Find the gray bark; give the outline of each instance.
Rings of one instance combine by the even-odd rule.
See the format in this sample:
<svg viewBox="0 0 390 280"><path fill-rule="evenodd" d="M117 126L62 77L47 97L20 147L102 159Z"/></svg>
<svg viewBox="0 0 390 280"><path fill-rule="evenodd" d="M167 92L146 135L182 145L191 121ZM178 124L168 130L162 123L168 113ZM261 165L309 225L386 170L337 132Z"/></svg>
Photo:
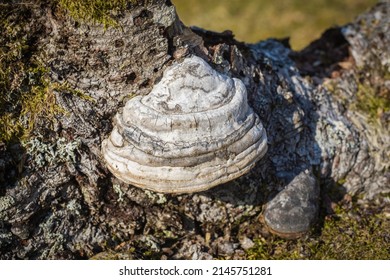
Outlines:
<svg viewBox="0 0 390 280"><path fill-rule="evenodd" d="M107 252L99 258L112 257L108 252L116 250L115 258L145 258L144 252L152 252L152 257L202 259L224 256L239 258L246 255L239 240L256 238L264 226L258 219L264 204L272 199L305 170L311 171L317 178L323 196L336 183L342 181L342 189L367 201L386 202L385 193L390 193L388 111L382 116L380 126L372 125L364 114L350 109L349 104L353 103L359 82L356 78L361 68L375 76L376 86L389 90L389 84L377 70L379 64L388 74L390 57L389 2L381 3L349 25L334 31L337 36L323 37L319 44L314 43L301 53L295 53L280 41L270 39L256 44L246 44L235 41L230 33L214 33L196 28L190 29L182 25L169 1L156 0L142 6L133 6L118 16L119 28L104 28L99 25L75 22L72 18L49 8L31 7L31 22L25 28L34 31L35 56L49 69L51 81L67 85L66 89L55 91L56 101L65 113L57 115L53 129L48 127L45 120L40 120L25 151L20 145L1 145L0 150L0 259L66 259L89 258L103 251ZM113 117L133 94L147 95L171 60L195 53L209 62L213 68L225 74L243 81L247 89L249 102L262 121L267 131L269 147L267 154L249 173L235 180L201 193L176 195L159 194L137 188L119 181L106 168L101 153L101 143L111 133ZM356 63L347 69L340 69L337 55L329 65L318 60L317 51L340 53L342 58L348 57L349 47ZM336 86L338 94L331 93L325 85L330 81ZM321 41L331 43L324 51ZM51 158L48 146L54 151ZM332 77L330 72L340 73ZM78 90L82 95L74 94Z"/></svg>

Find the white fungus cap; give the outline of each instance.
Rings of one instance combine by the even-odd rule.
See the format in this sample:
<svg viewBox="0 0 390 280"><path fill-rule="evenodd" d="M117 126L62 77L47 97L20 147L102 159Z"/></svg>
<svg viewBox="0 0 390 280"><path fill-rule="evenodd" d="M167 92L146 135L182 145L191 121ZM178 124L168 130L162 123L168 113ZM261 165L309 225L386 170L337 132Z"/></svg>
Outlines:
<svg viewBox="0 0 390 280"><path fill-rule="evenodd" d="M174 64L166 70L161 80L147 96L137 96L129 100L123 109L123 113L118 113L115 118L115 126L109 138L102 143L102 151L109 170L119 179L135 186L159 192L170 193L188 193L202 191L236 178L249 171L259 159L263 157L267 150L267 138L265 130L259 119L247 102L247 93L244 84L238 79L218 73L199 57L192 56L179 63Z"/></svg>

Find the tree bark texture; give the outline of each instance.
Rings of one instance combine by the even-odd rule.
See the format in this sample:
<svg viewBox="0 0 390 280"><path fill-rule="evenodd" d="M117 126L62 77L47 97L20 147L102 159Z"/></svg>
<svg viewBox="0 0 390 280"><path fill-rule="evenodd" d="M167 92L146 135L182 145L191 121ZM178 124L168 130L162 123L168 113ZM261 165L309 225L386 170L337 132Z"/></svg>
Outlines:
<svg viewBox="0 0 390 280"><path fill-rule="evenodd" d="M33 56L47 68L51 83L59 85L53 89L56 103L61 109L52 122L40 118L26 144L5 144L0 147L0 253L1 259L70 259L89 258L100 252L117 251L115 258L143 258L148 255L177 259L206 259L220 257L244 258L245 254L241 240L248 237L252 239L266 231L259 217L263 206L280 192L302 172L308 171L316 176L323 197L337 185L343 192L356 195L368 203L388 203L389 183L389 111L377 112L374 119L359 108L358 93L362 83L367 83L389 97L389 82L383 74L390 72L390 2L381 2L370 11L360 16L351 24L325 32L323 37L300 52L293 52L285 41L271 39L254 44L238 43L230 32L218 33L183 26L170 1L153 0L141 5L132 5L115 16L119 27L108 27L75 20L64 12L45 4L24 7L17 0L5 7L17 6L29 10L30 21L24 27L34 45ZM268 153L248 174L202 193L173 195L161 194L143 190L121 182L107 170L101 154L101 143L111 133L113 117L133 95L147 95L169 64L191 54L196 54L220 72L243 81L248 91L248 101L263 122L268 136Z"/></svg>

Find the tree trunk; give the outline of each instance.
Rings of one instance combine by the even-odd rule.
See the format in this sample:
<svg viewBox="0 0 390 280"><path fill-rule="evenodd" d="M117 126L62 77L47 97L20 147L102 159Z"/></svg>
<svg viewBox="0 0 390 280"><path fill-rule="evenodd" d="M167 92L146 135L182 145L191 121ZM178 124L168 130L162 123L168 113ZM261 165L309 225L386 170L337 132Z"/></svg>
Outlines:
<svg viewBox="0 0 390 280"><path fill-rule="evenodd" d="M124 9L111 11L108 25L78 18L56 1L14 1L1 4L2 18L16 35L4 35L8 29L3 29L3 44L17 36L24 36L28 49L18 61L24 64L6 80L32 91L37 83L54 102L52 113L36 115L33 128L26 137L15 138L0 146L0 255L2 259L70 259L89 258L103 251L97 258L169 258L174 259L247 258L244 240L268 236L269 231L287 237L304 234L315 222L325 218L327 203L336 203L346 194L359 198L366 203L388 207L389 179L389 102L390 42L390 5L386 0L344 27L331 29L301 52L292 52L287 42L272 39L253 44L237 43L231 32L217 33L184 26L180 21L170 1L154 0L150 1L130 1ZM241 80L248 90L248 101L263 122L268 136L268 153L248 174L202 193L174 195L154 193L121 182L108 171L101 154L101 143L111 133L113 117L133 95L147 95L166 69L176 60L196 54L218 71ZM289 198L297 196L298 209L304 211L294 218L306 221L301 229L284 220L287 209L277 205L281 196ZM305 196L310 196L311 208L300 207ZM38 66L42 66L42 79L34 78ZM13 97L23 105L22 97ZM30 112L26 118L33 118L35 112ZM4 105L2 115L10 108Z"/></svg>

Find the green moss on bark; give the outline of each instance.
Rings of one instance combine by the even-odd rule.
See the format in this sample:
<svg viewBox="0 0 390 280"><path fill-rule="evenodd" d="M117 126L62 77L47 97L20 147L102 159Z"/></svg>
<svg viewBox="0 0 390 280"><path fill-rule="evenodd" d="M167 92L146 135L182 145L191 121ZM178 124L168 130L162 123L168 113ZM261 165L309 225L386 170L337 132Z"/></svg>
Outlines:
<svg viewBox="0 0 390 280"><path fill-rule="evenodd" d="M38 24L33 25L32 12L27 5L11 4L0 10L0 22L3 28L0 29L0 141L5 142L16 141L26 137L32 130L36 121L39 117L46 117L52 114L55 110L55 100L46 77L47 73L46 68L39 61L35 55L35 34L39 28Z"/></svg>
<svg viewBox="0 0 390 280"><path fill-rule="evenodd" d="M117 23L113 16L114 14L119 12L127 7L128 3L133 3L136 1L120 0L113 0L109 1L101 0L95 0L91 1L87 0L58 0L59 7L68 11L71 16L76 20L85 21L91 22L97 24L102 24L106 27L111 26L116 26Z"/></svg>
<svg viewBox="0 0 390 280"><path fill-rule="evenodd" d="M355 108L360 111L366 113L371 121L374 121L381 117L385 113L390 112L390 95L387 90L380 87L376 87L364 81L363 81L358 84L358 90L356 94L356 102L352 105L353 110Z"/></svg>
<svg viewBox="0 0 390 280"><path fill-rule="evenodd" d="M108 22L101 14L108 9L119 8L119 2L124 4L128 1L115 1L103 6L103 1L60 0L60 3L55 0L36 0L24 2L13 2L1 4L0 11L0 63L0 142L11 142L26 141L29 137L38 121L45 123L46 129L53 123L55 115L64 112L56 103L54 91L71 93L81 98L90 100L91 98L80 92L72 89L65 83L61 84L51 82L48 69L41 60L41 56L37 48L37 43L44 29L43 22L36 18L35 9L39 9L43 5L59 5L66 2L69 4L73 3L72 9L80 8L79 15L91 13L92 16L103 21ZM100 12L92 12L88 9L98 9ZM80 3L86 4L83 8Z"/></svg>

